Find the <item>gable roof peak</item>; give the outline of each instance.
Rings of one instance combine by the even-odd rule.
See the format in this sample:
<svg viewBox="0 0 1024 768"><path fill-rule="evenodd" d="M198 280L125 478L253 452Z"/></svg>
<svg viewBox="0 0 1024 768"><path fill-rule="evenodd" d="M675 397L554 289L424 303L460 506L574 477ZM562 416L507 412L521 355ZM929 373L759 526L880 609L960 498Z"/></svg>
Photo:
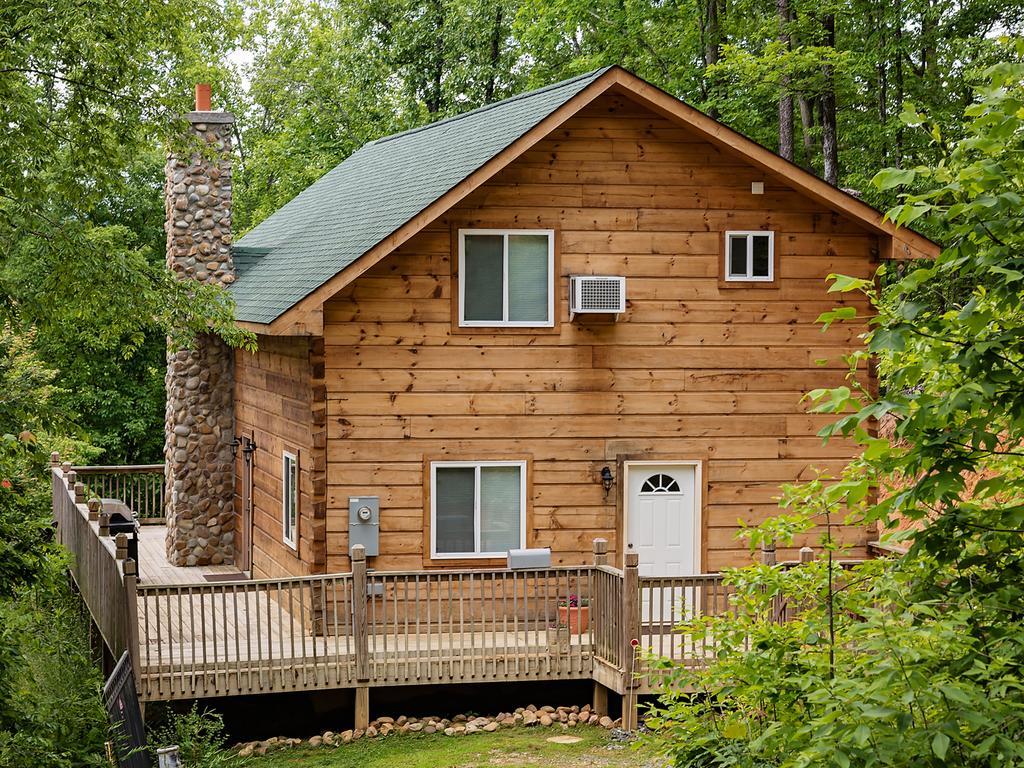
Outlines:
<svg viewBox="0 0 1024 768"><path fill-rule="evenodd" d="M316 332L318 310L327 298L426 226L589 103L613 86L655 113L687 127L704 140L733 153L768 174L783 179L798 192L884 236L901 240L901 255L934 255L938 247L925 237L887 221L880 212L615 64L365 144L236 242L240 278L231 286L239 321L255 324L265 333Z"/></svg>

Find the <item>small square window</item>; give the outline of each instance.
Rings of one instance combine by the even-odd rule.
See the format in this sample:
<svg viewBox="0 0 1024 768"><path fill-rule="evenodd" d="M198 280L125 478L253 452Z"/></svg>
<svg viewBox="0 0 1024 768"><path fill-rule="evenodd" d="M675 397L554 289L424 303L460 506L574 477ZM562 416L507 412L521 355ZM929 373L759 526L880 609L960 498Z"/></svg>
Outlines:
<svg viewBox="0 0 1024 768"><path fill-rule="evenodd" d="M282 502L283 524L283 541L294 550L297 546L297 531L299 496L299 472L297 455L284 451L282 465Z"/></svg>
<svg viewBox="0 0 1024 768"><path fill-rule="evenodd" d="M554 308L553 273L553 232L549 230L459 230L459 285L460 327L549 327L553 325Z"/></svg>
<svg viewBox="0 0 1024 768"><path fill-rule="evenodd" d="M436 558L488 558L505 557L508 549L523 548L525 536L525 462L436 462L431 464L431 557Z"/></svg>
<svg viewBox="0 0 1024 768"><path fill-rule="evenodd" d="M774 281L774 232L758 231L749 231L745 232L726 232L727 251L725 255L726 273L726 281L746 281L769 282Z"/></svg>

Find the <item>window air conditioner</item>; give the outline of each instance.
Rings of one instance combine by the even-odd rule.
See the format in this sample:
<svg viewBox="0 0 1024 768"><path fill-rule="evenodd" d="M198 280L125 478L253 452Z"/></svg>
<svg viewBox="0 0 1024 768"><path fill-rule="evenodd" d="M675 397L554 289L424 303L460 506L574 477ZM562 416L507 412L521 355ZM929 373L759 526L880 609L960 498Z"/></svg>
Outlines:
<svg viewBox="0 0 1024 768"><path fill-rule="evenodd" d="M570 277L570 320L577 314L619 314L624 312L626 300L625 289L625 277L617 276L580 275Z"/></svg>

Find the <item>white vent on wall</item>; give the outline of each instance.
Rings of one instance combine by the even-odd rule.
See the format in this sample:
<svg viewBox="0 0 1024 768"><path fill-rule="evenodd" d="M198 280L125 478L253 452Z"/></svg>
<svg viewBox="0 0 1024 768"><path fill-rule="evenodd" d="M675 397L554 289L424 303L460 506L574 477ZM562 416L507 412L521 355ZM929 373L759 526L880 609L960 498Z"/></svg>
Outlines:
<svg viewBox="0 0 1024 768"><path fill-rule="evenodd" d="M619 276L572 276L570 282L570 320L577 314L599 313L604 314L618 314L625 311L625 277Z"/></svg>

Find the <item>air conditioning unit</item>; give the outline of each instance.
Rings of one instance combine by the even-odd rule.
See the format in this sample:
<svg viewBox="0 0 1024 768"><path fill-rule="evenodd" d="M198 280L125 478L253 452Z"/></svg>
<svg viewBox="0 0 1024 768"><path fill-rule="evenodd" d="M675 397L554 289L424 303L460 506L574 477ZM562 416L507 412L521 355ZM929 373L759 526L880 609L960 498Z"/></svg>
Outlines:
<svg viewBox="0 0 1024 768"><path fill-rule="evenodd" d="M577 314L619 314L624 312L626 307L625 276L579 275L570 277L570 321Z"/></svg>

